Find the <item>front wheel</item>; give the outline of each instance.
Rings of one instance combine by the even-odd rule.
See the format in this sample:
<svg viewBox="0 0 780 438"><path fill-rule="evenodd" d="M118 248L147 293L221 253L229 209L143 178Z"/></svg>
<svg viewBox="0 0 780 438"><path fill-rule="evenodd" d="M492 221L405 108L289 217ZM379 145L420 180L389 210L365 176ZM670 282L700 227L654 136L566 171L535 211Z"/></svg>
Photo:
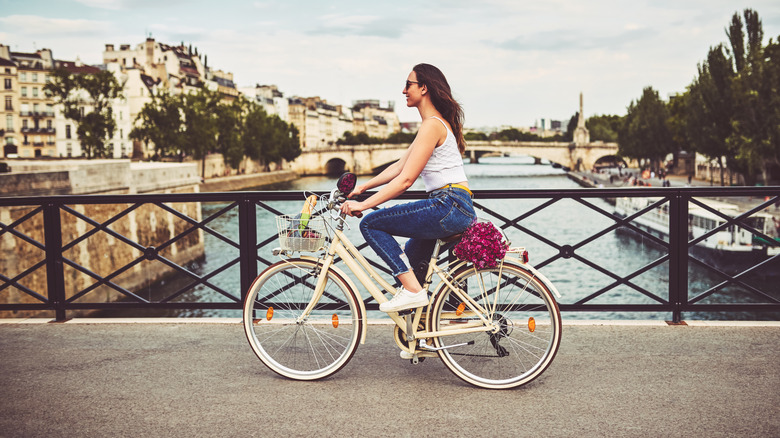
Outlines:
<svg viewBox="0 0 780 438"><path fill-rule="evenodd" d="M331 270L324 274L319 263L303 259L291 259L269 266L253 283L245 298L243 309L243 322L246 335L251 347L260 360L273 371L286 377L298 380L314 380L326 377L340 370L351 358L357 348L362 331L362 317L353 290L339 274ZM302 317L307 306L313 298L319 275L326 275L323 293L309 313Z"/></svg>
<svg viewBox="0 0 780 438"><path fill-rule="evenodd" d="M495 327L493 331L457 334L437 337L433 343L438 347L446 347L438 352L443 362L452 372L465 381L480 387L492 389L512 388L528 383L543 373L552 361L559 347L562 327L559 308L549 288L531 272L518 263L505 261L502 267L476 270L472 267L465 267L455 272L452 279L454 284L478 305L469 303L444 285L442 291L435 297L431 313L432 331L456 331L463 327L481 322L478 313Z"/></svg>

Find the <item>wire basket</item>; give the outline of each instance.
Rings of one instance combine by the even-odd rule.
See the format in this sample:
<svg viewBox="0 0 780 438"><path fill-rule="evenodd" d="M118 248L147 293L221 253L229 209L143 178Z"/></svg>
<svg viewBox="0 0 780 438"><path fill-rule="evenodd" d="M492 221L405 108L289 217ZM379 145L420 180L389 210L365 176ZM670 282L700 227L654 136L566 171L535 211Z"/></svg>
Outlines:
<svg viewBox="0 0 780 438"><path fill-rule="evenodd" d="M323 217L313 217L309 219L301 219L300 217L288 215L280 215L276 217L280 246L282 250L289 251L316 252L324 246L326 235L325 222Z"/></svg>

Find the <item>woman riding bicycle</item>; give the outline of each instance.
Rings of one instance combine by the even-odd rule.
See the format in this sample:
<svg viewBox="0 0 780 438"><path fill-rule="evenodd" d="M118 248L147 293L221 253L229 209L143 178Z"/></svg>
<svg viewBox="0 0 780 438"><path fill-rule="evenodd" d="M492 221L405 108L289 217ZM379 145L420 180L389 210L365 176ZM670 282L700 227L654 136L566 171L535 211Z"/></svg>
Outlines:
<svg viewBox="0 0 780 438"><path fill-rule="evenodd" d="M429 194L428 199L396 205L371 212L361 220L360 229L366 241L388 265L402 286L392 299L379 305L382 312L396 312L428 305L427 293L422 287L427 266L437 239L463 232L476 218L467 179L463 167L462 154L466 151L463 136L463 111L453 97L447 80L439 69L429 64L417 64L408 76L403 92L408 107L416 107L423 121L414 140L400 159L366 183L358 186L348 195L349 199L370 189L384 185L379 191L362 201L348 201L342 205L342 212L352 216L393 199L405 192L420 175ZM409 237L405 249L401 248L393 236Z"/></svg>

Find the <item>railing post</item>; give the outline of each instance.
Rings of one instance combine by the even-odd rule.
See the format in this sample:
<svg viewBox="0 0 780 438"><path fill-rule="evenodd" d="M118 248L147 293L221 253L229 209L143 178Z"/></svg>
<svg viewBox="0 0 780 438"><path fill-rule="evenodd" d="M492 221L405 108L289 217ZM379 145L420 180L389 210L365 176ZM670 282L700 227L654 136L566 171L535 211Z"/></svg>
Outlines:
<svg viewBox="0 0 780 438"><path fill-rule="evenodd" d="M242 303L248 290L257 275L257 237L255 203L252 199L244 198L239 201L239 233L240 255L241 293Z"/></svg>
<svg viewBox="0 0 780 438"><path fill-rule="evenodd" d="M670 233L669 293L669 301L672 308L672 322L679 323L682 319L682 308L687 303L688 295L688 197L678 190L670 199Z"/></svg>
<svg viewBox="0 0 780 438"><path fill-rule="evenodd" d="M47 285L49 301L55 311L55 317L56 321L64 321L66 318L65 306L66 308L66 301L64 285L64 274L62 258L62 240L60 210L59 205L53 203L49 203L44 206L43 214L44 220L44 236L45 242L46 264Z"/></svg>

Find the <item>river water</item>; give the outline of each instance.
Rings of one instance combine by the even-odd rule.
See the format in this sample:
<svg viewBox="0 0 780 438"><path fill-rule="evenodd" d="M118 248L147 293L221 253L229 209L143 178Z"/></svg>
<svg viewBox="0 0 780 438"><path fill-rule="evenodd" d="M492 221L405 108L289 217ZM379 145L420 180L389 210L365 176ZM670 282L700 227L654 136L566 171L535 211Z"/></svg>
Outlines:
<svg viewBox="0 0 780 438"><path fill-rule="evenodd" d="M573 200L562 200L524 219L521 223L531 234L513 228L505 232L513 246L524 246L529 249L532 265L546 264L540 269L556 286L563 296L558 301L563 304L575 303L615 283L615 279L574 258L560 258L548 264L544 262L558 254L558 250L531 235L539 235L559 245L575 245L613 224L612 220ZM465 164L471 189L563 189L580 188L564 172L549 165L535 165L530 157L505 157L501 158L483 158L479 164ZM649 242L632 235L611 232L576 250L586 260L622 277L654 262L665 254ZM630 280L635 287L621 284L587 302L595 304L647 304L658 303L651 295L667 301L669 286L667 261ZM190 268L202 275L212 272L237 257L238 250L206 232L205 237L205 260ZM512 220L548 200L492 200L476 198L475 202ZM565 312L566 319L671 319L670 313L638 312ZM335 186L335 179L326 177L305 177L298 180L261 187L256 190L329 190ZM689 269L689 296L696 296L722 281L716 275L692 265ZM704 299L703 303L742 303L756 301L742 287L730 286ZM738 312L697 313L684 314L686 319L778 319L777 314ZM240 297L238 266L236 265L211 278L211 283ZM208 225L231 239L238 240L237 218L235 210ZM205 286L200 286L180 298L187 301L229 302L227 298ZM187 310L174 312L170 315L189 316L240 317L240 310ZM263 214L258 216L258 239L263 239L275 233L273 215L262 210ZM304 197L299 201L273 203L273 207L286 213L299 212ZM153 289L177 289L185 279L171 279L149 288L148 295L153 298ZM758 276L749 282L764 291L770 291L769 280ZM203 218L219 211L224 205L203 203ZM348 235L354 244L362 243L355 218ZM588 199L596 206L610 213L614 208L605 199ZM273 242L259 251L260 256L273 261L270 251L277 243ZM504 222L484 212L479 212L480 217L490 219L499 226ZM423 190L422 182L418 180L411 189ZM372 250L367 248L367 256L378 260Z"/></svg>

